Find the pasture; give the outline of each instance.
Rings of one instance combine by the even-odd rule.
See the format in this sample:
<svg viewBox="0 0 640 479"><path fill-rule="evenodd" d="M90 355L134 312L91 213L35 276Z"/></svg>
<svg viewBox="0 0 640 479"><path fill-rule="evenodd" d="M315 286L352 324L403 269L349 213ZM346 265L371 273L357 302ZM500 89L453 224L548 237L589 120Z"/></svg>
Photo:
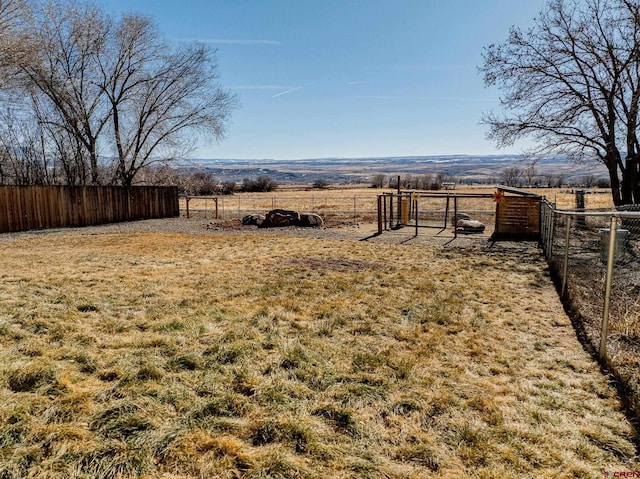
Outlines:
<svg viewBox="0 0 640 479"><path fill-rule="evenodd" d="M261 213L277 208L319 213L325 218L325 222L330 225L358 222L376 222L377 196L382 193L396 191L391 189L378 189L358 187L338 187L327 189L314 189L291 186L267 193L237 193L233 195L217 197L219 219L240 218L246 214ZM537 188L527 190L547 197L549 201L556 203L559 209L575 210L575 196L571 188ZM211 198L198 197L189 200L190 216L207 219L215 219L215 201ZM585 204L587 209L613 208L610 190L595 189L585 196ZM461 201L461 208L473 211L482 211L491 216L495 210L495 203L490 199L480 199ZM448 192L454 194L477 193L491 194L496 191L495 187L485 185L473 186L460 185ZM420 205L420 209L434 210L444 212L445 198L438 200L434 199ZM180 198L180 209L183 216L186 214L187 198ZM436 192L430 191L424 193L447 194L441 190ZM486 214L482 214L484 222L488 219Z"/></svg>
<svg viewBox="0 0 640 479"><path fill-rule="evenodd" d="M364 242L344 237L316 237L265 231L180 233L146 232L115 233L96 228L52 235L17 235L0 243L0 477L67 478L71 477L260 478L603 477L606 472L637 470L635 433L614 389L580 345L552 285L545 262L533 245L501 244L494 248L448 249L422 243L398 245L388 241Z"/></svg>

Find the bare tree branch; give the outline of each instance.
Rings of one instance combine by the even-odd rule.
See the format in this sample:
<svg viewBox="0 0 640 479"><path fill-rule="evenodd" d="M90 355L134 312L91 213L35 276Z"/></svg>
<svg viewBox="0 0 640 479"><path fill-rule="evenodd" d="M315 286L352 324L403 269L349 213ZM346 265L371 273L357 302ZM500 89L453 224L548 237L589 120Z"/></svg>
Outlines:
<svg viewBox="0 0 640 479"><path fill-rule="evenodd" d="M630 0L552 0L536 20L535 26L524 32L513 27L505 43L487 46L484 51L484 64L481 68L486 86L497 86L502 92L502 114L488 113L483 115L483 122L491 127L488 136L501 147L512 144L522 137L531 136L537 141L539 154L563 154L575 160L595 158L603 162L609 170L614 204L640 203L640 185L638 181L638 167L640 152L637 132L640 95L640 5Z"/></svg>
<svg viewBox="0 0 640 479"><path fill-rule="evenodd" d="M139 170L154 162L168 161L187 151L200 133L217 140L222 138L231 112L236 105L236 97L218 85L216 60L213 52L203 45L193 44L174 46L166 42L151 19L142 15L126 14L116 19L93 4L70 1L49 0L45 3L11 0L0 3L0 68L17 80L12 90L0 84L0 90L17 94L10 97L22 113L30 112L39 129L40 144L47 144L60 160L66 182L86 181L87 169L93 185L104 181L105 158L114 158L108 182L130 186ZM81 162L88 162L88 168L81 167Z"/></svg>

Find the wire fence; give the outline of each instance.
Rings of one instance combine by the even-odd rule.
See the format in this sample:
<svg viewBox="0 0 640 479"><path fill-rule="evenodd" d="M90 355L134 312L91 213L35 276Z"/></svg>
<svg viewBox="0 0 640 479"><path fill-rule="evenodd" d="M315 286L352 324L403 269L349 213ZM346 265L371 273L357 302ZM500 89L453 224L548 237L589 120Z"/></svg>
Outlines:
<svg viewBox="0 0 640 479"><path fill-rule="evenodd" d="M387 193L378 196L378 233L401 227L414 227L416 236L420 234L429 235L429 228L433 234L439 235L446 230L453 232L454 238L458 234L470 234L490 236L493 232L495 223L495 204L491 194L438 194L426 192L408 191L398 193ZM458 224L460 220L466 223L466 229Z"/></svg>
<svg viewBox="0 0 640 479"><path fill-rule="evenodd" d="M264 195L241 195L210 197L196 197L190 199L189 214L210 219L237 219L250 214L263 214L274 209L294 210L303 213L315 213L321 215L325 220L340 219L354 221L374 221L377 214L377 198L375 194L369 195L313 195L299 196L266 194ZM186 198L181 198L181 210L186 211Z"/></svg>
<svg viewBox="0 0 640 479"><path fill-rule="evenodd" d="M558 211L554 204L544 201L541 208L541 245L551 268L557 275L560 291L575 320L578 333L609 367L628 390L632 405L636 411L640 411L640 211Z"/></svg>

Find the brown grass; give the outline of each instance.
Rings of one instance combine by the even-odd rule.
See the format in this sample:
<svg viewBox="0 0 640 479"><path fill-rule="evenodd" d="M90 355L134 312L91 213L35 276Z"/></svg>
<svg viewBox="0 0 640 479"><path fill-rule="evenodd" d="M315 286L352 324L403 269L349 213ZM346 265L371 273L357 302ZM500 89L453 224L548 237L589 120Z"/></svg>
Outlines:
<svg viewBox="0 0 640 479"><path fill-rule="evenodd" d="M266 235L196 235L137 233L43 237L3 243L0 266L0 477L79 477L412 478L435 477L601 477L605 471L635 470L635 433L624 416L616 393L580 346L558 300L540 254L523 247L516 250L445 250L423 245L401 245Z"/></svg>
<svg viewBox="0 0 640 479"><path fill-rule="evenodd" d="M218 196L218 219L239 218L247 214L264 212L276 208L320 213L328 224L339 224L346 220L355 221L375 221L377 206L376 198L380 193L396 191L389 189L357 188L333 188L324 190L297 188L292 187L285 190L266 193L239 193L229 196ZM556 202L558 209L575 210L575 194L571 188L538 188L527 190L545 196L550 202ZM585 196L586 209L610 209L614 207L609 189L593 189L591 193ZM212 199L194 198L189 201L190 215L212 219L215 215L215 204ZM495 203L490 199L460 199L460 208L472 211L486 211L491 212L495 210ZM477 193L492 194L497 189L492 186L468 186L460 185L449 193L454 194ZM420 204L420 210L428 209L445 210L445 199L423 199ZM186 215L186 198L180 198L181 215ZM446 192L441 191L437 192L428 191L424 193L442 194ZM480 214L480 221L486 221L485 215Z"/></svg>

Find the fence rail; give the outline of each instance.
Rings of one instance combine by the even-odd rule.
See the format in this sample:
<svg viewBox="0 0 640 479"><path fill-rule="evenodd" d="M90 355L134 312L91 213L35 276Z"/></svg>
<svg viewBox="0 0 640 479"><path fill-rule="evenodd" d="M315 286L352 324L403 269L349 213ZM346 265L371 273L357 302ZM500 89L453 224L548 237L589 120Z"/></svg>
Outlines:
<svg viewBox="0 0 640 479"><path fill-rule="evenodd" d="M251 194L244 196L239 194L232 196L219 196L215 197L191 196L181 198L181 208L186 211L188 207L190 214L199 214L205 217L224 219L239 218L247 214L264 213L277 208L312 213L317 213L323 216L337 215L355 220L371 220L376 213L376 195L324 195L320 194L303 196L268 194L262 195Z"/></svg>
<svg viewBox="0 0 640 479"><path fill-rule="evenodd" d="M461 217L475 220L483 224L483 233L490 234L495 223L495 210L492 194L476 193L446 193L406 191L398 193L385 193L377 196L377 209L378 235L387 230L407 226L413 227L417 237L419 229L434 228L441 232L451 227L455 239L458 234L457 220Z"/></svg>
<svg viewBox="0 0 640 479"><path fill-rule="evenodd" d="M552 270L556 273L560 292L566 304L575 316L578 332L626 387L630 397L630 403L636 412L640 412L640 212L612 211L558 211L553 204L543 200L541 211L541 246Z"/></svg>
<svg viewBox="0 0 640 479"><path fill-rule="evenodd" d="M11 232L58 227L81 226L144 219L179 216L178 191L176 187L129 187L84 186L80 187L66 186L0 186L0 232Z"/></svg>

